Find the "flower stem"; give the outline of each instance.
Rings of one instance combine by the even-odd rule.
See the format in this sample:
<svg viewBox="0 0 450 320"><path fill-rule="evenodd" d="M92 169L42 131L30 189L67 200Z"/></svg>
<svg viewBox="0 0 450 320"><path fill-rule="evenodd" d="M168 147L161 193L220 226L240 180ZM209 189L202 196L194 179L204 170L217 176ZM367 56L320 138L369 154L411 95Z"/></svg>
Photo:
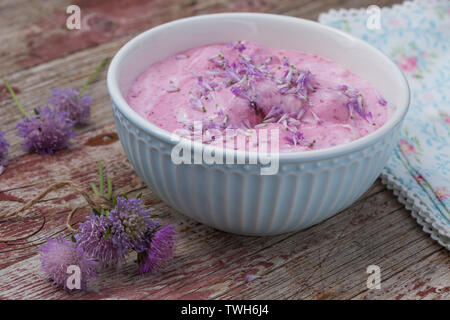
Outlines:
<svg viewBox="0 0 450 320"><path fill-rule="evenodd" d="M88 77L83 86L79 94L80 96L84 93L87 88L89 84L92 80L104 66L105 66L109 59L109 57L104 59L103 59L92 74Z"/></svg>
<svg viewBox="0 0 450 320"><path fill-rule="evenodd" d="M20 111L25 117L30 118L30 115L27 113L18 99L14 91L10 85L8 81L8 80L5 79L4 82L6 86L11 94L13 99Z"/></svg>
<svg viewBox="0 0 450 320"><path fill-rule="evenodd" d="M96 186L94 185L96 184L91 183L91 187L93 191L95 194L95 195L99 195L100 194Z"/></svg>

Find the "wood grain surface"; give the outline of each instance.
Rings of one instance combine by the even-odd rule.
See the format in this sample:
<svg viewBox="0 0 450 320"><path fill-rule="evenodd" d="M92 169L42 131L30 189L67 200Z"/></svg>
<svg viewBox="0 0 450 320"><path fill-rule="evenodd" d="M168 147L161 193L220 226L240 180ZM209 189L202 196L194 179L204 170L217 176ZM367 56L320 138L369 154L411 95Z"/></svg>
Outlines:
<svg viewBox="0 0 450 320"><path fill-rule="evenodd" d="M303 231L270 237L243 237L218 231L186 218L159 200L135 173L123 152L115 131L103 70L86 92L94 98L91 121L87 125L76 128L77 136L67 149L50 156L24 153L20 148L21 139L15 136L15 124L22 118L5 87L0 84L0 131L6 131L6 137L11 144L8 167L0 177L0 211L10 211L29 200L55 181L72 180L87 188L97 177L97 161L101 160L117 191L142 192L144 200L163 221L169 221L175 225L179 235L174 261L164 273L139 277L132 255L120 268L104 270L98 279L91 282L89 292L67 293L52 286L40 270L38 247L48 237L53 237L59 233L66 235L65 218L71 208L83 204L83 199L68 188L53 193L23 216L7 221L0 221L0 233L4 236L27 236L26 239L0 244L0 299L446 299L450 298L450 254L422 231L410 214L378 180L365 195L349 208L320 224ZM142 31L162 23L183 17L209 13L238 11L269 12L317 20L318 14L330 9L390 5L400 1L306 0L268 0L240 1L218 0L146 1L142 0L76 1L82 12L82 29L69 31L65 26L66 8L72 2L55 0L36 1L22 0L1 0L0 5L0 78L9 80L26 110L30 111L38 105L45 105L51 89L56 87L79 88L101 59L113 56L123 44ZM381 268L381 290L367 289L367 267L374 264ZM74 224L86 215L85 211L77 214ZM247 281L247 274L256 276L254 280Z"/></svg>

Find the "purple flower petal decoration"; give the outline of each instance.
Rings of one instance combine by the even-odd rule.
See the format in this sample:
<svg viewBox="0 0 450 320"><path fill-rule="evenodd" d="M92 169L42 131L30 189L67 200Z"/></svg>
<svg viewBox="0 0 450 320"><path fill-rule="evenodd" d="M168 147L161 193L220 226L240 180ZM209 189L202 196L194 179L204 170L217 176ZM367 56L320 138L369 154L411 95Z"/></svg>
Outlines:
<svg viewBox="0 0 450 320"><path fill-rule="evenodd" d="M157 230L152 237L150 245L147 251L141 254L138 259L139 265L139 271L141 274L151 272L158 272L162 270L166 267L168 263L173 257L175 246L175 242L177 233L172 225L165 225Z"/></svg>
<svg viewBox="0 0 450 320"><path fill-rule="evenodd" d="M202 104L201 100L192 96L189 99L189 103L197 110L205 112L204 111L206 110Z"/></svg>
<svg viewBox="0 0 450 320"><path fill-rule="evenodd" d="M278 105L274 105L269 111L266 115L264 120L275 119L275 121L278 121L279 117L281 117L284 113L283 109Z"/></svg>
<svg viewBox="0 0 450 320"><path fill-rule="evenodd" d="M50 280L56 285L65 289L68 290L67 284L67 280L70 275L67 271L69 266L75 266L79 267L81 272L80 277L80 283L81 289L86 290L88 281L97 276L95 268L98 264L97 262L87 256L83 249L79 247L73 241L65 240L61 235L55 240L48 238L46 243L40 247L40 257L42 265L42 269Z"/></svg>
<svg viewBox="0 0 450 320"><path fill-rule="evenodd" d="M284 137L284 139L295 146L304 142L304 136L302 132L298 131L294 132L289 136Z"/></svg>
<svg viewBox="0 0 450 320"><path fill-rule="evenodd" d="M230 48L234 49L241 53L246 49L245 45L240 40L238 41L228 43L227 47Z"/></svg>
<svg viewBox="0 0 450 320"><path fill-rule="evenodd" d="M279 83L278 88L280 94L284 95L291 94L302 100L309 101L308 95L314 92L314 80L315 76L309 71L303 71L299 70L293 66L289 66L289 69L284 72L282 77L276 81Z"/></svg>
<svg viewBox="0 0 450 320"><path fill-rule="evenodd" d="M208 58L209 61L214 64L214 66L219 68L225 70L227 65L228 65L228 61L225 59L224 55L220 52L216 55L212 56Z"/></svg>
<svg viewBox="0 0 450 320"><path fill-rule="evenodd" d="M56 111L47 106L42 110L39 106L35 111L36 115L34 117L24 118L23 122L19 122L16 126L18 130L17 135L18 136L23 138L22 149L31 152L36 152L42 154L53 154L55 151L66 148L70 139L76 135L73 131L74 121L68 118L67 113L63 111Z"/></svg>
<svg viewBox="0 0 450 320"><path fill-rule="evenodd" d="M250 101L249 97L246 94L241 88L237 86L234 86L230 89L233 94L238 97L249 100Z"/></svg>
<svg viewBox="0 0 450 320"><path fill-rule="evenodd" d="M317 123L319 125L323 124L324 122L311 108L310 111L314 119Z"/></svg>
<svg viewBox="0 0 450 320"><path fill-rule="evenodd" d="M86 95L85 94L81 96L77 90L67 89L61 89L57 88L52 90L52 97L49 98L48 103L53 106L54 110L58 112L63 111L67 113L68 118L72 120L76 124L85 124L89 120L90 116L90 111L93 100L90 96Z"/></svg>
<svg viewBox="0 0 450 320"><path fill-rule="evenodd" d="M375 90L375 94L377 98L378 103L383 106L386 106L387 105L387 101L381 96L379 92Z"/></svg>
<svg viewBox="0 0 450 320"><path fill-rule="evenodd" d="M368 121L372 118L372 114L366 110L364 103L363 95L357 90L359 89L353 89L346 87L348 86L343 86L339 88L347 98L348 96L348 101L346 104L346 106L349 112L350 118L353 119L354 117L354 112L355 112L362 118Z"/></svg>

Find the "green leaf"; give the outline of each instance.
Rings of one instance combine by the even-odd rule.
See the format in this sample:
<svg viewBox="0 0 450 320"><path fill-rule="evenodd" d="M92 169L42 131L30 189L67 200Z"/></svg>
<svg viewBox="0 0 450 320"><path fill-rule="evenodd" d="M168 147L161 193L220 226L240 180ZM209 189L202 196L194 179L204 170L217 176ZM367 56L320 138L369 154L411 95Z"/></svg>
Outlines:
<svg viewBox="0 0 450 320"><path fill-rule="evenodd" d="M72 242L76 243L76 239L73 234L71 237Z"/></svg>
<svg viewBox="0 0 450 320"><path fill-rule="evenodd" d="M93 208L92 210L93 212L96 216L100 216L101 214L97 209Z"/></svg>

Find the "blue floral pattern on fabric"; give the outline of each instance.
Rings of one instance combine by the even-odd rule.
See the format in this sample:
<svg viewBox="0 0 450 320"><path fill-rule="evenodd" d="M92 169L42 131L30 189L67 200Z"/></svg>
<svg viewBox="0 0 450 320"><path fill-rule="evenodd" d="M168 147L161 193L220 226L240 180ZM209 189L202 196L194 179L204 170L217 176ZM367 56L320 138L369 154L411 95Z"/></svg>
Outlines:
<svg viewBox="0 0 450 320"><path fill-rule="evenodd" d="M426 218L430 220L428 224L450 244L450 102L450 0L422 1L416 0L389 8L382 8L380 12L380 29L367 29L367 20L370 14L366 9L356 10L333 10L319 17L320 22L345 31L370 43L392 58L407 77L411 90L411 104L403 126L401 138L383 173L394 177L408 192L411 201L419 200L428 210L429 214Z"/></svg>

